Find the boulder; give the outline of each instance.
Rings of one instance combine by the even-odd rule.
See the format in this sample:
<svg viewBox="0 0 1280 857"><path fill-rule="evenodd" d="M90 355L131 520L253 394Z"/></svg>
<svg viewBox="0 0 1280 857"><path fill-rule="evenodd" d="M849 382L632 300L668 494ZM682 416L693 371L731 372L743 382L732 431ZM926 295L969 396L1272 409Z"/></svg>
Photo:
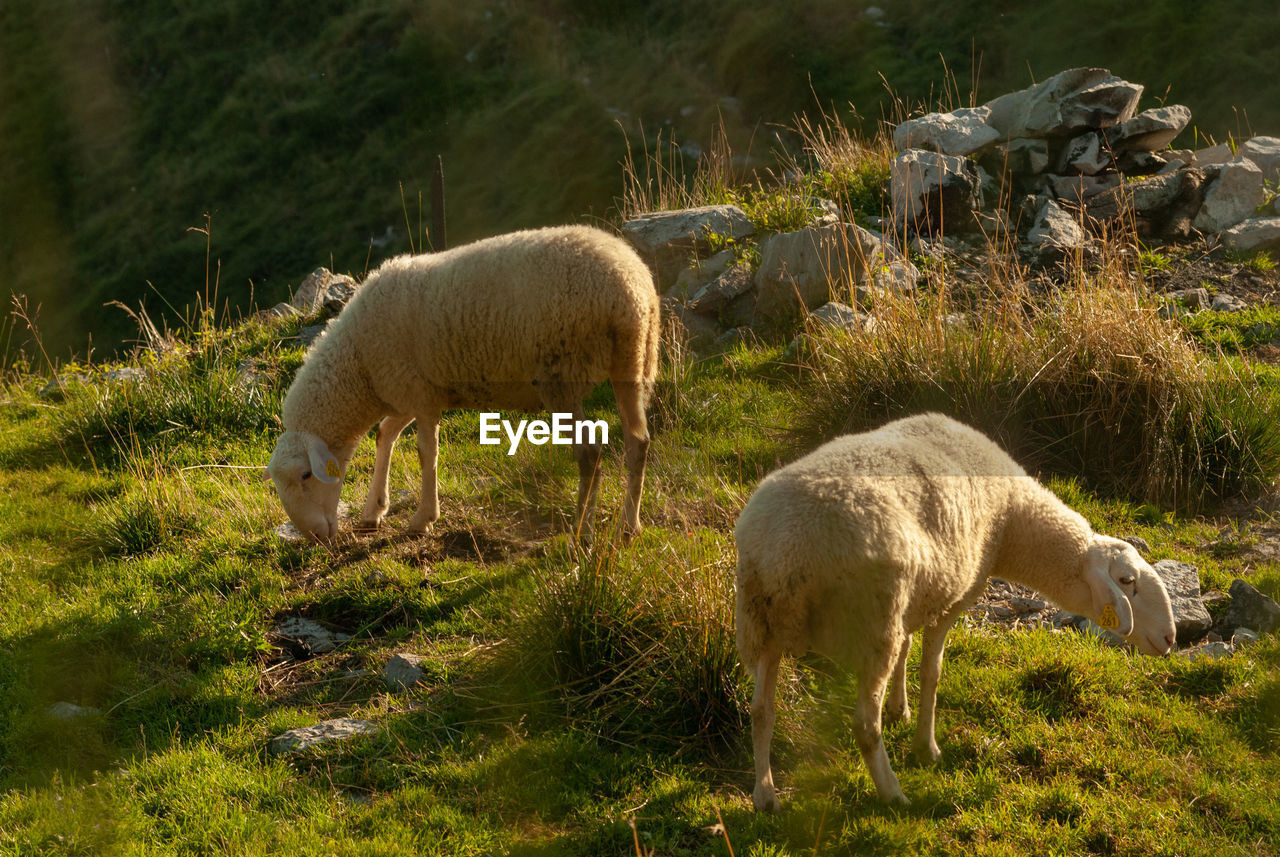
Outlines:
<svg viewBox="0 0 1280 857"><path fill-rule="evenodd" d="M1252 162L1261 169L1264 182L1275 182L1280 181L1280 138L1272 137L1254 137L1240 145L1237 155Z"/></svg>
<svg viewBox="0 0 1280 857"><path fill-rule="evenodd" d="M424 680L425 674L420 665L427 659L420 655L405 653L396 653L387 663L383 671L383 678L386 685L394 689L410 689L416 686Z"/></svg>
<svg viewBox="0 0 1280 857"><path fill-rule="evenodd" d="M1098 130L1131 119L1144 87L1123 80L1100 68L1076 68L1061 72L1029 88L1000 96L984 105L989 111L985 122L1004 138L1071 136L1086 130Z"/></svg>
<svg viewBox="0 0 1280 857"><path fill-rule="evenodd" d="M1086 206L1089 216L1097 220L1107 220L1131 215L1140 235L1168 240L1180 240L1190 236L1193 220L1201 210L1203 205L1204 175L1200 170L1188 168L1118 185L1112 189L1089 199Z"/></svg>
<svg viewBox="0 0 1280 857"><path fill-rule="evenodd" d="M1214 624L1215 630L1225 638L1229 638L1237 628L1247 628L1261 634L1274 633L1280 626L1280 604L1264 594L1242 579L1236 578L1231 584L1228 591L1231 601Z"/></svg>
<svg viewBox="0 0 1280 857"><path fill-rule="evenodd" d="M688 298L704 285L714 279L726 270L734 263L735 255L732 249L725 249L705 259L696 259L679 273L673 286L664 292L664 296L671 296L683 299Z"/></svg>
<svg viewBox="0 0 1280 857"><path fill-rule="evenodd" d="M350 740L355 737L378 733L378 727L371 722L350 718L338 718L307 727L301 727L286 731L272 740L270 744L271 751L277 754L294 753L301 753L325 743Z"/></svg>
<svg viewBox="0 0 1280 857"><path fill-rule="evenodd" d="M895 228L911 227L915 232L953 234L970 230L974 223L974 213L982 208L981 182L976 163L965 158L945 155L921 149L910 149L897 156L891 165L891 197Z"/></svg>
<svg viewBox="0 0 1280 857"><path fill-rule="evenodd" d="M1227 163L1235 159L1236 153L1230 144L1222 143L1194 151L1194 165L1201 168L1209 166Z"/></svg>
<svg viewBox="0 0 1280 857"><path fill-rule="evenodd" d="M1207 233L1221 233L1253 216L1256 210L1264 202L1264 189L1261 169L1249 159L1238 158L1219 167L1217 179L1212 180L1205 192L1204 205L1194 221L1195 228Z"/></svg>
<svg viewBox="0 0 1280 857"><path fill-rule="evenodd" d="M303 314L308 315L321 309L331 314L337 314L347 304L357 291L357 286L354 280L346 275L336 275L321 266L311 273L299 286L291 298L290 305Z"/></svg>
<svg viewBox="0 0 1280 857"><path fill-rule="evenodd" d="M1099 133L1090 131L1076 137L1069 141L1060 154L1057 169L1061 174L1094 176L1104 171L1111 163L1111 157L1104 144L1104 140Z"/></svg>
<svg viewBox="0 0 1280 857"><path fill-rule="evenodd" d="M858 283L871 279L871 270L884 256L883 243L868 231L852 224L835 224L774 235L760 243L761 265L755 276L757 293L756 313L757 319L766 320L796 312L802 307L812 309L828 302L833 296L846 293Z"/></svg>
<svg viewBox="0 0 1280 857"><path fill-rule="evenodd" d="M1223 239L1227 246L1240 252L1280 250L1280 217L1265 217L1263 218L1251 218L1239 223L1222 233Z"/></svg>
<svg viewBox="0 0 1280 857"><path fill-rule="evenodd" d="M1166 146L1185 129L1191 118L1191 110L1183 105L1172 105L1144 111L1107 129L1105 136L1108 148L1115 154L1123 152L1153 152Z"/></svg>
<svg viewBox="0 0 1280 857"><path fill-rule="evenodd" d="M985 148L1001 138L1001 134L986 124L985 120L990 112L988 107L963 108L947 113L932 113L900 123L894 131L893 140L895 151L900 152L909 149L926 149L954 156L966 156Z"/></svg>
<svg viewBox="0 0 1280 857"><path fill-rule="evenodd" d="M1047 140L1031 138L1019 138L1011 140L996 147L996 152L1000 158L1002 168L1015 175L1036 175L1047 169L1049 157Z"/></svg>
<svg viewBox="0 0 1280 857"><path fill-rule="evenodd" d="M755 273L746 265L733 265L724 270L721 274L700 289L694 296L689 305L690 311L715 317L733 301L755 288Z"/></svg>
<svg viewBox="0 0 1280 857"><path fill-rule="evenodd" d="M1075 204L1080 204L1121 185L1122 179L1118 174L1111 172L1095 176L1068 176L1050 175L1046 176L1050 190L1059 199Z"/></svg>
<svg viewBox="0 0 1280 857"><path fill-rule="evenodd" d="M659 292L665 292L673 283L693 253L706 251L710 246L708 236L712 234L737 241L755 234L754 226L744 212L735 205L723 204L674 211L656 212L642 215L624 224L621 235L629 240L654 273Z"/></svg>
<svg viewBox="0 0 1280 857"><path fill-rule="evenodd" d="M1053 199L1045 199L1036 216L1032 227L1027 234L1027 241L1043 252L1060 252L1078 249L1086 245L1088 241L1088 236L1073 216L1068 213Z"/></svg>
<svg viewBox="0 0 1280 857"><path fill-rule="evenodd" d="M866 316L848 305L837 301L833 301L825 304L812 312L809 317L814 322L821 326L837 330L855 331L864 325Z"/></svg>
<svg viewBox="0 0 1280 857"><path fill-rule="evenodd" d="M1169 594L1173 610L1178 644L1184 646L1197 642L1211 629L1213 621L1201 598L1200 582L1196 566L1171 560L1161 560L1153 564L1153 568L1162 580Z"/></svg>

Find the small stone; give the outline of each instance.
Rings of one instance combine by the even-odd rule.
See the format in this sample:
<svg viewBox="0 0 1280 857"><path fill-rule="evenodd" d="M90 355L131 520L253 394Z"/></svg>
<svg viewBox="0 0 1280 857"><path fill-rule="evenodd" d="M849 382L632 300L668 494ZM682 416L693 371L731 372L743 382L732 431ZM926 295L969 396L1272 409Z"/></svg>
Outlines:
<svg viewBox="0 0 1280 857"><path fill-rule="evenodd" d="M270 744L271 751L277 754L292 753L300 753L326 743L349 740L358 736L375 734L380 730L376 725L370 722L352 718L338 718L307 727L302 727L286 731L272 740Z"/></svg>
<svg viewBox="0 0 1280 857"><path fill-rule="evenodd" d="M1186 645L1203 638L1214 623L1201 598L1199 576L1195 566L1171 560L1161 560L1153 564L1153 568L1162 580L1170 598L1179 645Z"/></svg>
<svg viewBox="0 0 1280 857"><path fill-rule="evenodd" d="M329 312L336 314L354 295L357 289L354 281L350 276L334 274L324 267L315 269L300 285L290 301L292 306L304 315L308 315L322 308Z"/></svg>
<svg viewBox="0 0 1280 857"><path fill-rule="evenodd" d="M82 706L64 701L60 701L49 706L46 710L48 714L57 719L66 722L73 721L83 717L100 714L100 709L88 706Z"/></svg>
<svg viewBox="0 0 1280 857"><path fill-rule="evenodd" d="M1242 627L1234 630L1230 641L1232 646L1236 649L1257 643L1261 641L1261 636L1256 632L1251 629Z"/></svg>
<svg viewBox="0 0 1280 857"><path fill-rule="evenodd" d="M1280 628L1280 604L1264 594L1242 579L1236 578L1231 584L1228 591L1231 597L1231 601L1215 623L1215 629L1226 636L1235 629L1241 627L1252 629L1261 634L1269 634Z"/></svg>
<svg viewBox="0 0 1280 857"><path fill-rule="evenodd" d="M1021 613L1037 612L1048 607L1048 603L1042 599L1019 596L1015 596L1009 600L1010 607L1015 611Z"/></svg>
<svg viewBox="0 0 1280 857"><path fill-rule="evenodd" d="M1247 303L1243 300L1233 295L1223 293L1219 293L1213 297L1210 309L1219 312L1234 312L1242 310L1247 307Z"/></svg>
<svg viewBox="0 0 1280 857"><path fill-rule="evenodd" d="M424 680L425 674L420 665L427 659L420 655L404 653L398 653L389 660L383 672L384 681L389 687L403 689L410 689L416 686Z"/></svg>
<svg viewBox="0 0 1280 857"><path fill-rule="evenodd" d="M815 310L810 315L811 319L821 325L832 329L854 331L862 325L863 315L848 305L835 301L827 303Z"/></svg>
<svg viewBox="0 0 1280 857"><path fill-rule="evenodd" d="M1234 649L1229 643L1219 642L1209 642L1184 650L1180 654L1192 660L1200 659L1217 660L1232 656Z"/></svg>
<svg viewBox="0 0 1280 857"><path fill-rule="evenodd" d="M1123 535L1122 540L1128 543L1145 556L1151 552L1151 547L1147 541L1139 535Z"/></svg>
<svg viewBox="0 0 1280 857"><path fill-rule="evenodd" d="M755 287L754 273L747 265L731 265L713 280L699 290L689 304L690 311L706 315L716 315L732 301L745 294Z"/></svg>
<svg viewBox="0 0 1280 857"><path fill-rule="evenodd" d="M1165 107L1147 110L1108 129L1106 137L1112 152L1131 151L1153 152L1166 146L1185 129L1191 118L1191 110L1183 105L1170 105Z"/></svg>
<svg viewBox="0 0 1280 857"><path fill-rule="evenodd" d="M310 619L300 616L291 616L279 621L273 629L272 634L276 637L298 645L311 654L321 654L334 650L340 642L338 635Z"/></svg>
<svg viewBox="0 0 1280 857"><path fill-rule="evenodd" d="M1251 161L1239 158L1220 167L1218 176L1208 187L1205 194L1203 207L1194 222L1196 228L1204 232L1213 233L1224 232L1250 218L1264 200L1264 190L1261 169Z"/></svg>
<svg viewBox="0 0 1280 857"><path fill-rule="evenodd" d="M1263 217L1246 219L1227 230L1222 236L1226 245L1232 249L1240 252L1265 251L1280 249L1280 217Z"/></svg>
<svg viewBox="0 0 1280 857"><path fill-rule="evenodd" d="M1169 292L1165 293L1164 297L1190 309L1194 311L1207 309L1212 305L1207 289L1200 287Z"/></svg>
<svg viewBox="0 0 1280 857"><path fill-rule="evenodd" d="M330 320L317 324L304 327L299 331L297 338L304 346L309 348L329 326L332 320Z"/></svg>

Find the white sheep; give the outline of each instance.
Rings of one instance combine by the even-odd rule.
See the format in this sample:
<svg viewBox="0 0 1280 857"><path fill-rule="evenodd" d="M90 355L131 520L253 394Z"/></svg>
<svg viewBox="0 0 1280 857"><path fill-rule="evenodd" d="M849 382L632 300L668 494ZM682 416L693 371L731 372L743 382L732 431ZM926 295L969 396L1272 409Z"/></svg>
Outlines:
<svg viewBox="0 0 1280 857"><path fill-rule="evenodd" d="M816 650L855 672L859 690L854 725L858 745L882 801L907 803L887 757L881 733L881 710L891 673L895 682L888 701L888 717L909 717L905 673L912 632L924 628L920 672L920 706L914 748L919 761L930 763L941 755L935 739L935 702L946 632L994 576L1028 585L1069 611L1089 616L1151 655L1165 654L1176 640L1170 601L1160 577L1127 542L1095 534L1086 521L1030 476L986 436L947 417L927 414L892 422L874 432L840 437L763 479L747 503L735 528L738 551L735 617L738 649L743 665L756 681L751 708L755 779L753 802L758 811L779 809L770 764L776 678L781 655Z"/></svg>
<svg viewBox="0 0 1280 857"><path fill-rule="evenodd" d="M516 232L437 253L389 259L368 277L348 306L314 345L282 402L283 428L267 468L293 524L316 540L331 540L338 530L337 511L342 479L360 438L379 420L374 471L360 527L377 528L387 511L390 460L397 436L415 419L422 480L420 503L408 526L409 532L425 533L439 516L436 476L439 419L450 408L545 410L582 416L582 399L599 381L611 380L621 418L628 479L622 530L630 537L640 532L639 509L649 437L645 409L656 376L660 307L650 271L626 242L597 228L571 226ZM587 537L598 485L599 444L574 444L580 474L576 522Z"/></svg>

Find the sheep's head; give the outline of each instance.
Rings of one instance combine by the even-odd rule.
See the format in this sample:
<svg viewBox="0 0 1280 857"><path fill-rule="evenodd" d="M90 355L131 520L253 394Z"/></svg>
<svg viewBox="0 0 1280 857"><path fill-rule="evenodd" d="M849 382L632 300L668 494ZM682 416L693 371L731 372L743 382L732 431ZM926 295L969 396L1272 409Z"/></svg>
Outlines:
<svg viewBox="0 0 1280 857"><path fill-rule="evenodd" d="M1165 655L1175 643L1175 626L1169 597L1161 578L1130 544L1119 539L1095 534L1090 545L1084 575L1092 594L1093 604L1092 620L1125 638L1142 652L1152 655Z"/></svg>
<svg viewBox="0 0 1280 857"><path fill-rule="evenodd" d="M267 473L274 483L286 512L297 529L317 541L329 541L336 536L338 528L337 509L341 491L342 469L337 459L322 439L310 433L298 431L286 431L280 436L267 468Z"/></svg>

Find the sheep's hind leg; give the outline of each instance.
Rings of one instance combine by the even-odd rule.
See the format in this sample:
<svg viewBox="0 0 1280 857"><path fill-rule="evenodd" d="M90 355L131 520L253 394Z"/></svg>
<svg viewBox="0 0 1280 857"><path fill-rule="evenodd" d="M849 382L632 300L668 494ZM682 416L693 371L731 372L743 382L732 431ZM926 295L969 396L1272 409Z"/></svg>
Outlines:
<svg viewBox="0 0 1280 857"><path fill-rule="evenodd" d="M753 805L757 811L777 812L780 808L780 802L775 789L770 762L771 742L776 719L775 696L777 675L780 659L780 653L767 652L759 658L755 668L755 684L751 705L751 714L755 783L753 791Z"/></svg>
<svg viewBox="0 0 1280 857"><path fill-rule="evenodd" d="M421 534L428 532L439 516L439 507L437 479L439 425L441 413L438 411L418 420L417 446L421 468L421 491L418 507L407 528L410 533Z"/></svg>
<svg viewBox="0 0 1280 857"><path fill-rule="evenodd" d="M645 407L647 392L645 383L630 381L621 381L614 379L613 385L626 445L627 490L624 509L623 529L624 537L628 541L639 535L642 530L639 515L649 440Z"/></svg>
<svg viewBox="0 0 1280 857"><path fill-rule="evenodd" d="M891 722L897 721L908 722L910 717L910 711L906 673L906 667L911 646L911 635L904 636L897 658L884 709L884 720Z"/></svg>
<svg viewBox="0 0 1280 857"><path fill-rule="evenodd" d="M941 754L935 733L936 693L939 681L946 635L957 617L953 616L942 619L937 625L926 629L922 636L921 662L919 671L921 688L917 729L914 745L914 752L918 761L923 764L930 764L937 761Z"/></svg>
<svg viewBox="0 0 1280 857"><path fill-rule="evenodd" d="M359 530L377 530L389 507L389 492L388 488L390 464L396 441L405 428L414 420L412 416L391 415L384 418L379 424L376 444L375 465L368 496L360 517Z"/></svg>
<svg viewBox="0 0 1280 857"><path fill-rule="evenodd" d="M855 734L861 754L875 784L880 798L886 803L909 803L890 765L883 739L881 725L882 709L887 681L893 665L888 660L897 656L897 648L885 653L884 662L867 665L859 670L858 681L858 698L854 724Z"/></svg>

